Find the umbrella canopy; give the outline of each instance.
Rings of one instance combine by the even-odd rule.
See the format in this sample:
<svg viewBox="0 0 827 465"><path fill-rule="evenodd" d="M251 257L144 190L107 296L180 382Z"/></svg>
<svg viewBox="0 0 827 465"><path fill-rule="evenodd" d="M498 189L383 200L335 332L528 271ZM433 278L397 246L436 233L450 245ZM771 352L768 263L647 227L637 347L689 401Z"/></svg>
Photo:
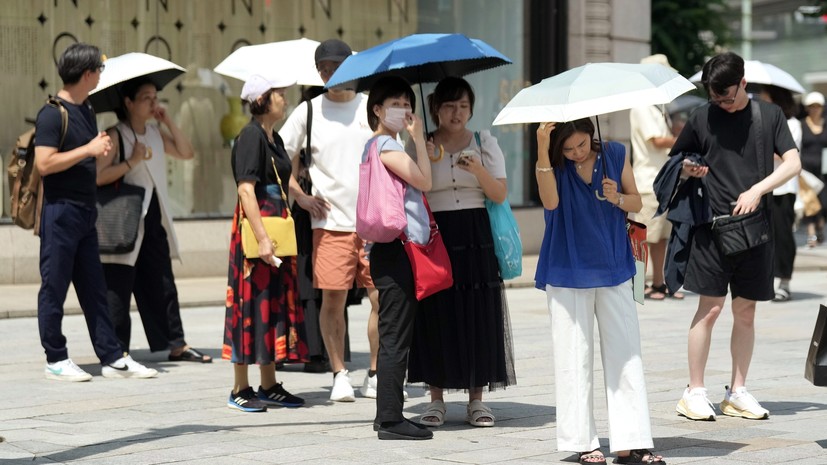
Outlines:
<svg viewBox="0 0 827 465"><path fill-rule="evenodd" d="M134 52L114 57L104 60L105 68L100 77L99 85L89 94L89 100L95 111L99 113L114 110L122 105L122 96L120 92L121 84L131 79L139 77L146 77L154 83L159 91L173 79L185 72L183 67L164 59L143 53Z"/></svg>
<svg viewBox="0 0 827 465"><path fill-rule="evenodd" d="M495 119L493 125L540 122L565 122L640 106L669 103L679 95L696 88L693 84L672 70L659 64L590 63L545 79L539 83L522 90L503 108Z"/></svg>
<svg viewBox="0 0 827 465"><path fill-rule="evenodd" d="M679 113L688 113L700 106L708 102L706 99L692 95L681 95L668 104L666 107L667 112L672 115Z"/></svg>
<svg viewBox="0 0 827 465"><path fill-rule="evenodd" d="M744 77L748 83L774 85L798 93L806 92L799 82L790 74L774 65L756 60L745 60L744 65ZM689 78L690 81L700 83L701 81L702 71L700 71Z"/></svg>
<svg viewBox="0 0 827 465"><path fill-rule="evenodd" d="M326 87L345 87L361 91L368 90L377 79L389 75L400 76L413 83L434 82L449 76L460 76L511 63L509 59L492 47L479 39L472 39L462 34L415 34L381 44L346 59L329 80Z"/></svg>
<svg viewBox="0 0 827 465"><path fill-rule="evenodd" d="M314 57L316 49L321 42L305 38L247 46L238 48L223 60L219 65L214 68L215 72L226 76L245 81L252 75L257 74L263 76L278 76L284 73L286 67L291 67L290 71L297 79L297 84L308 86L324 86L323 82L317 71Z"/></svg>

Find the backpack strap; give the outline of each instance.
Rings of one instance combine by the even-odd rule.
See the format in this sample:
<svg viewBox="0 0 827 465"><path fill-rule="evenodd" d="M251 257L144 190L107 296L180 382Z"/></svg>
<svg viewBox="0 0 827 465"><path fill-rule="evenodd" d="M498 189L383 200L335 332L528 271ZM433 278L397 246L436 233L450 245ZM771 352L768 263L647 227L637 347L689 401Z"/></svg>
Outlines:
<svg viewBox="0 0 827 465"><path fill-rule="evenodd" d="M47 104L56 107L59 111L61 119L60 140L57 148L58 152L62 149L68 129L68 112L59 99L50 95L47 99ZM33 230L34 235L39 236L42 208L45 195L42 178L41 178L38 183L37 205L35 211L35 222ZM36 166L33 172L36 172ZM34 138L31 142L34 143ZM39 172L37 177L40 177Z"/></svg>
<svg viewBox="0 0 827 465"><path fill-rule="evenodd" d="M58 147L58 152L63 146L68 129L68 112L59 99L55 97L49 96L47 99L47 104L57 108L60 114L61 120L60 141Z"/></svg>

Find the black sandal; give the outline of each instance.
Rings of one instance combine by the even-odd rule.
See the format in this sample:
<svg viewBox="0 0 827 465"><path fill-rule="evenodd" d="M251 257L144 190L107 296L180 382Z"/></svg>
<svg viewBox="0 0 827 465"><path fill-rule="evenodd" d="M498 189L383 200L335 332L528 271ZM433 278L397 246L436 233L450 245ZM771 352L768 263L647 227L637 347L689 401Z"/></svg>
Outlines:
<svg viewBox="0 0 827 465"><path fill-rule="evenodd" d="M600 464L606 464L605 456L601 453L599 448L591 451L579 453L579 462L581 465Z"/></svg>
<svg viewBox="0 0 827 465"><path fill-rule="evenodd" d="M683 300L685 297L685 295L679 291L673 292L669 290L665 283L660 286L652 286L652 294L659 293L665 296L661 298L652 297L650 294L650 298L654 300L663 300L666 298L672 298L678 300Z"/></svg>
<svg viewBox="0 0 827 465"><path fill-rule="evenodd" d="M666 462L662 460L662 457L656 455L646 449L637 449L635 450L631 450L629 455L624 457L619 456L612 462L615 464L630 464L634 465L638 464L653 465L666 465Z"/></svg>
<svg viewBox="0 0 827 465"><path fill-rule="evenodd" d="M183 351L181 354L177 355L169 354L168 359L170 361L178 362L183 361L189 362L208 363L212 363L212 358L208 355L202 353L195 349L190 347Z"/></svg>

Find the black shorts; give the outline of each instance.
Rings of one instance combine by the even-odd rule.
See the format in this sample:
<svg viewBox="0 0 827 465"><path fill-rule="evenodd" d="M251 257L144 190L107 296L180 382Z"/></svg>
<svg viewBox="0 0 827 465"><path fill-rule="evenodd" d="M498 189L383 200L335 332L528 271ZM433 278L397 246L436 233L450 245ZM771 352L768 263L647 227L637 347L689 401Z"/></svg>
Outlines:
<svg viewBox="0 0 827 465"><path fill-rule="evenodd" d="M704 296L719 297L726 296L729 288L733 298L740 297L750 300L761 301L771 300L774 296L773 279L773 241L769 242L734 256L725 256L715 243L710 223L696 227L692 240L690 253L687 266L684 288Z"/></svg>

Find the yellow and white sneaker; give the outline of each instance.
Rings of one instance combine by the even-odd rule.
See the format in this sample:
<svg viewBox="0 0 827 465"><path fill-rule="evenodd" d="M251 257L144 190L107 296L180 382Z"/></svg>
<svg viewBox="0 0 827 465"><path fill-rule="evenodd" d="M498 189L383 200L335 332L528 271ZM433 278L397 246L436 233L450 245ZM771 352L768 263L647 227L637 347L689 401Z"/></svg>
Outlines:
<svg viewBox="0 0 827 465"><path fill-rule="evenodd" d="M729 416L740 417L748 419L769 419L769 411L761 406L759 402L742 386L732 391L726 385L726 392L724 400L721 402L720 407L722 413Z"/></svg>
<svg viewBox="0 0 827 465"><path fill-rule="evenodd" d="M693 420L714 421L716 417L713 407L707 396L707 389L702 387L690 389L687 386L682 397L676 407L677 413Z"/></svg>

